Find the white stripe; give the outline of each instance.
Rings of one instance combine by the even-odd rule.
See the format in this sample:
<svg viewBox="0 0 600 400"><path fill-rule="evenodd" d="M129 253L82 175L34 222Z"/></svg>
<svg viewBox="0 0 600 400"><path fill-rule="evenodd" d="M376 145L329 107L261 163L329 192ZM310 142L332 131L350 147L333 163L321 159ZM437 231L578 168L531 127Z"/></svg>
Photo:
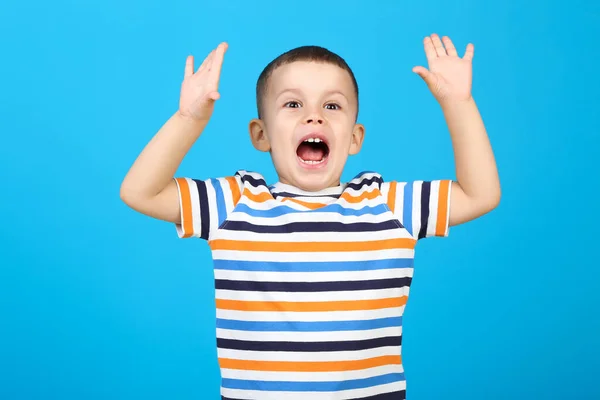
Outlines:
<svg viewBox="0 0 600 400"><path fill-rule="evenodd" d="M371 232L305 232L273 233L263 233L257 234L252 232L228 230L219 230L216 235L216 226L211 235L213 239L223 239L241 241L251 240L257 242L303 242L307 243L322 242L334 242L338 243L351 242L367 243L371 241L394 239L410 239L404 229L397 228ZM215 213L214 218L211 217L211 227L213 222L216 223L217 218ZM368 239L364 237L368 235Z"/></svg>
<svg viewBox="0 0 600 400"><path fill-rule="evenodd" d="M216 193L213 184L211 180L206 180L206 189L208 201L209 219L209 241L217 231L219 225L218 218L218 208L216 200Z"/></svg>
<svg viewBox="0 0 600 400"><path fill-rule="evenodd" d="M270 400L307 400L308 397L311 400L346 400L363 397L373 396L386 393L404 390L406 389L406 385L405 381L402 381L368 388L334 392L321 392L311 391L310 393L304 392L261 391L244 390L223 388L221 390L221 394L226 397L232 398Z"/></svg>
<svg viewBox="0 0 600 400"><path fill-rule="evenodd" d="M256 180L264 180L264 178L261 174L254 172L244 170L240 170L237 172L239 172L241 176L249 176L255 179ZM245 183L248 185L249 185L249 183Z"/></svg>
<svg viewBox="0 0 600 400"><path fill-rule="evenodd" d="M362 271L320 272L300 272L266 271L242 271L215 269L214 271L215 279L240 281L283 282L326 282L349 281L374 280L400 278L413 276L414 268L391 268L382 270Z"/></svg>
<svg viewBox="0 0 600 400"><path fill-rule="evenodd" d="M333 203L337 201L337 198L333 197L326 196L310 197L306 197L296 196L292 199L306 203L317 204L329 204ZM276 200L280 201L283 201L283 197L280 197Z"/></svg>
<svg viewBox="0 0 600 400"><path fill-rule="evenodd" d="M311 332L301 332L302 340L306 342L348 341L353 340L366 340L391 336L398 336L402 334L402 326L366 330L350 331L333 331ZM216 328L216 336L220 338L227 339L254 341L297 341L300 333L296 332L277 331L273 332L269 331L241 331L228 329Z"/></svg>
<svg viewBox="0 0 600 400"><path fill-rule="evenodd" d="M175 224L176 232L179 238L183 238L184 237L186 233L183 228L185 223L184 218L185 212L183 204L182 193L182 188L181 188L177 179L174 179L177 188L180 211L180 223Z"/></svg>
<svg viewBox="0 0 600 400"><path fill-rule="evenodd" d="M253 186L250 182L246 182L244 186L244 189L246 189L251 193L255 195L259 195L263 193L267 193L268 195L272 197L271 193L270 192L267 187L261 186Z"/></svg>
<svg viewBox="0 0 600 400"><path fill-rule="evenodd" d="M444 235L446 238L449 234L449 223L451 208L451 198L453 186L453 182L451 180L449 183L447 198L446 207L446 219L445 223L446 231Z"/></svg>
<svg viewBox="0 0 600 400"><path fill-rule="evenodd" d="M400 317L404 313L405 306L400 307L363 311L313 312L254 312L216 309L216 317L223 319L245 321L271 321L275 322L284 321L311 322L345 321L364 320L370 320L383 318Z"/></svg>
<svg viewBox="0 0 600 400"><path fill-rule="evenodd" d="M297 210L308 212L308 209L304 206L291 201L281 201L272 199L262 202L255 202L251 200L246 196L242 196L240 203L246 204L251 208L257 210L268 210L275 209L278 207L288 207ZM335 203L339 204L343 208L354 210L358 210L368 206L370 207L374 207L382 203L383 196L377 196L373 199L364 199L356 203L351 203L342 198L337 199Z"/></svg>
<svg viewBox="0 0 600 400"><path fill-rule="evenodd" d="M219 358L223 358L236 360L255 361L292 362L327 362L334 361L338 362L364 360L377 357L390 356L400 356L401 350L399 346L389 346L364 350L307 352L261 351L251 351L219 348L217 352Z"/></svg>
<svg viewBox="0 0 600 400"><path fill-rule="evenodd" d="M233 221L242 221L257 225L263 225L272 226L281 225L285 223L302 222L330 222L357 223L361 222L372 223L379 223L392 219L391 213L387 212L379 214L349 215L345 215L335 212L322 212L290 213L275 217L260 217L252 216L237 210L228 215L228 220Z"/></svg>
<svg viewBox="0 0 600 400"><path fill-rule="evenodd" d="M272 185L272 192L277 193L285 192L300 196L306 196L325 195L323 196L332 195L340 195L346 187L346 183L335 187L326 188L315 193L315 192L304 191L300 189L293 186L278 182Z"/></svg>
<svg viewBox="0 0 600 400"><path fill-rule="evenodd" d="M432 181L430 185L430 195L428 207L429 207L429 214L428 218L426 236L429 237L435 236L438 214L438 203L439 197L440 181Z"/></svg>
<svg viewBox="0 0 600 400"><path fill-rule="evenodd" d="M375 300L399 297L403 295L403 288L390 288L386 289L347 291L313 292L270 292L244 291L217 289L215 292L215 299L249 301L257 301L262 302L266 301L279 302L296 302L300 303L307 302L351 301L371 300Z"/></svg>
<svg viewBox="0 0 600 400"><path fill-rule="evenodd" d="M391 249L387 250L383 250L348 252L262 252L246 251L224 250L212 250L214 260L262 261L269 262L344 262L365 261L395 259L399 258L404 259L413 259L414 255L414 249Z"/></svg>
<svg viewBox="0 0 600 400"><path fill-rule="evenodd" d="M405 187L407 183L405 182L397 182L396 187L396 194L395 207L394 212L401 223L404 227L404 220L403 222L404 214L404 206L405 208L404 199L404 195Z"/></svg>
<svg viewBox="0 0 600 400"><path fill-rule="evenodd" d="M412 233L414 238L418 238L420 228L421 224L421 206L420 201L421 203L422 185L422 181L415 181L413 184L413 189L412 212Z"/></svg>
<svg viewBox="0 0 600 400"><path fill-rule="evenodd" d="M287 381L316 382L339 381L369 378L394 373L404 373L403 365L394 364L353 371L319 372L282 372L262 371L223 369L221 371L221 377L229 379L251 380L272 381Z"/></svg>

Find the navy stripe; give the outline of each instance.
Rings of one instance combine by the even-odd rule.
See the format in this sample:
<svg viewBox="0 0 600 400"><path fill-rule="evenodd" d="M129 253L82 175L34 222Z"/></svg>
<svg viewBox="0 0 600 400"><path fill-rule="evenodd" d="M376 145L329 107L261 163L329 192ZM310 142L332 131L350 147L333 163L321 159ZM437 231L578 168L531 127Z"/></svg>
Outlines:
<svg viewBox="0 0 600 400"><path fill-rule="evenodd" d="M357 398L349 399L350 400L406 400L406 392L407 391L403 390L401 391L397 391L388 393L373 395L373 396Z"/></svg>
<svg viewBox="0 0 600 400"><path fill-rule="evenodd" d="M205 182L201 180L193 179L197 187L199 198L199 203L201 223L201 238L208 240L209 236L210 218L209 213L210 215L209 208L208 210L209 205L207 191Z"/></svg>
<svg viewBox="0 0 600 400"><path fill-rule="evenodd" d="M258 179L253 177L249 175L243 175L245 176L241 177L242 181L250 183L253 187L257 188L262 187L268 187L264 179Z"/></svg>
<svg viewBox="0 0 600 400"><path fill-rule="evenodd" d="M275 189L271 189L273 194L274 198L284 197L291 198L299 197L310 198L319 198L326 197L338 199L341 195L341 193L339 194L327 194L329 195L321 194L314 195L306 194L299 194L288 192L277 192L273 190Z"/></svg>
<svg viewBox="0 0 600 400"><path fill-rule="evenodd" d="M368 179L364 179L358 182L350 182L348 183L346 188L350 188L356 190L361 190L363 186L368 186L375 182L377 182L380 188L383 181L381 177L377 176L374 176Z"/></svg>
<svg viewBox="0 0 600 400"><path fill-rule="evenodd" d="M321 292L371 290L407 287L410 286L412 278L408 277L403 278L381 279L354 281L311 282L286 282L246 281L225 280L219 279L215 280L215 288L223 290L263 292Z"/></svg>
<svg viewBox="0 0 600 400"><path fill-rule="evenodd" d="M371 232L389 230L399 228L394 220L389 220L377 223L360 222L354 223L332 222L296 222L280 225L257 225L243 221L235 221L229 220L222 229L237 231L243 231L259 233L283 233L306 232Z"/></svg>
<svg viewBox="0 0 600 400"><path fill-rule="evenodd" d="M420 219L421 217L420 226L420 230L418 235L418 239L425 238L427 233L429 213L430 191L431 182L423 182L421 189L421 212Z"/></svg>
<svg viewBox="0 0 600 400"><path fill-rule="evenodd" d="M354 351L372 349L382 347L401 346L402 336L392 336L366 340L323 342L295 342L273 341L249 341L217 338L217 348L230 349L249 351L271 351L294 352L324 352L347 351Z"/></svg>
<svg viewBox="0 0 600 400"><path fill-rule="evenodd" d="M276 192L274 186L269 187L269 188L275 198L280 197L287 197L291 198L298 197L316 197L314 198L322 197L339 198L342 193L338 194L318 194L313 196L308 193L301 194L289 192ZM347 184L346 189L349 188L356 190L361 190L363 186L370 186L373 182L377 182L380 188L383 182L382 178L378 176L374 176L368 179L364 179L357 182L352 181ZM257 184L262 184L264 181L251 180Z"/></svg>
<svg viewBox="0 0 600 400"><path fill-rule="evenodd" d="M398 391L366 397L357 398L349 399L350 400L406 400L406 390L401 390L403 391ZM221 395L221 400L251 400L249 399L229 398Z"/></svg>

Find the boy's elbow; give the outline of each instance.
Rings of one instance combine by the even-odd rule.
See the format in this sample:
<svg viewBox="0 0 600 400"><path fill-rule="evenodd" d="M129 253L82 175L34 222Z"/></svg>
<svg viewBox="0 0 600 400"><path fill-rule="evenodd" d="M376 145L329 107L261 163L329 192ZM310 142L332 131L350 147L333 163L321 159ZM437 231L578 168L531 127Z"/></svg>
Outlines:
<svg viewBox="0 0 600 400"><path fill-rule="evenodd" d="M137 204L139 204L140 200L138 195L130 188L125 184L123 183L120 188L120 193L119 191L120 198L125 204L134 209L138 209Z"/></svg>
<svg viewBox="0 0 600 400"><path fill-rule="evenodd" d="M482 212L485 214L491 212L499 206L501 198L501 191L499 187L497 189L489 193L481 203Z"/></svg>

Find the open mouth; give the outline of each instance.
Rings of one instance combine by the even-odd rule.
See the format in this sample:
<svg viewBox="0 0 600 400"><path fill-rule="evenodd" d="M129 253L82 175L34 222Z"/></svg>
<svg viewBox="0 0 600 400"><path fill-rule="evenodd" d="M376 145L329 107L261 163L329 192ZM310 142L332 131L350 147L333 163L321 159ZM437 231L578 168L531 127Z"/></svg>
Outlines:
<svg viewBox="0 0 600 400"><path fill-rule="evenodd" d="M305 164L313 166L317 166L325 162L329 154L329 146L322 138L316 137L308 137L299 144L296 153L300 161Z"/></svg>

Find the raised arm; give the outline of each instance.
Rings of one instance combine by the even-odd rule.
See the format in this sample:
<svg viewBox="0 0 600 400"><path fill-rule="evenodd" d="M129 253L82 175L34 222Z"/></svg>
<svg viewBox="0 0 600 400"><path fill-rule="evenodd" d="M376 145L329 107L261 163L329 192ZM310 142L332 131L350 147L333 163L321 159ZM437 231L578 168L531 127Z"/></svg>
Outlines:
<svg viewBox="0 0 600 400"><path fill-rule="evenodd" d="M223 60L227 45L222 43L208 55L198 70L194 73L194 57L189 55L186 61L184 78L182 83L179 108L160 129L146 146L137 158L122 182L120 193L121 198L128 206L141 213L159 219L175 223L180 223L180 212L179 197L176 184L173 178L184 157L201 134L208 123L214 108L214 102L220 98L218 87Z"/></svg>
<svg viewBox="0 0 600 400"><path fill-rule="evenodd" d="M492 210L499 204L501 193L499 178L493 151L482 119L471 93L472 83L472 62L474 54L474 46L468 43L464 57L460 58L450 38L444 37L441 41L438 35L434 34L424 39L424 47L430 69L419 66L413 69L425 82L440 105L449 128L455 156L456 180L452 185L451 191L449 225L453 226L475 219Z"/></svg>

